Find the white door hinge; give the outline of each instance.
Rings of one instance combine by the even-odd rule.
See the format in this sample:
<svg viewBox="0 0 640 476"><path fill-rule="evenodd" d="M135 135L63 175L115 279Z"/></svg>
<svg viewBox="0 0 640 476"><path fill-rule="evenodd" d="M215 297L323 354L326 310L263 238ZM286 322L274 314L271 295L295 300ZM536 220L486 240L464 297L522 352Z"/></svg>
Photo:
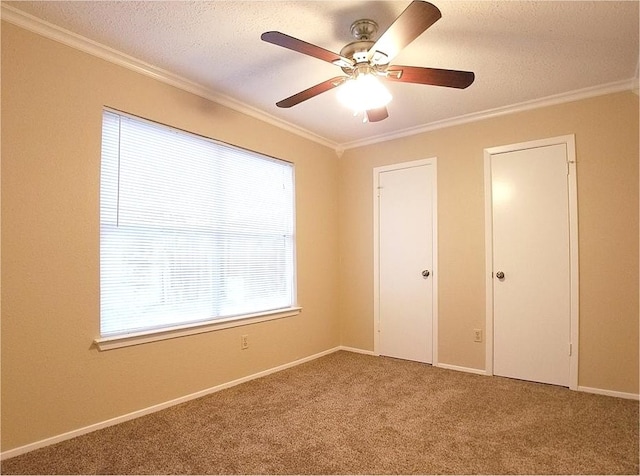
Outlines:
<svg viewBox="0 0 640 476"><path fill-rule="evenodd" d="M571 164L575 164L577 162L574 160L567 160L567 174L568 176L571 175Z"/></svg>

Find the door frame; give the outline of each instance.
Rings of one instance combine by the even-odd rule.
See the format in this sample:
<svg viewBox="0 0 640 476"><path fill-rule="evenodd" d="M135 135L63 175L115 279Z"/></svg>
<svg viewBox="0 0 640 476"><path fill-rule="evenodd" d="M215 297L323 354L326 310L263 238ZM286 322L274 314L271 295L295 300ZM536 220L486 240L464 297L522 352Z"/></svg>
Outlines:
<svg viewBox="0 0 640 476"><path fill-rule="evenodd" d="M373 272L374 294L374 353L379 356L380 326L380 311L379 274L380 270L379 251L379 179L381 173L391 171L427 165L433 167L432 182L432 296L432 361L431 365L436 366L438 362L438 240L437 231L438 227L437 206L437 157L393 164L385 166L375 167L373 171L373 244L374 252L373 261L374 267Z"/></svg>
<svg viewBox="0 0 640 476"><path fill-rule="evenodd" d="M578 390L579 318L579 275L578 252L578 221L575 135L571 134L556 137L488 148L484 149L485 231L485 288L486 292L485 339L486 350L485 369L486 375L493 375L493 337L494 327L493 304L493 261L492 192L491 169L491 155L496 154L562 144L566 146L568 166L567 171L569 210L570 282L570 337L569 350L570 354L569 365L569 389Z"/></svg>

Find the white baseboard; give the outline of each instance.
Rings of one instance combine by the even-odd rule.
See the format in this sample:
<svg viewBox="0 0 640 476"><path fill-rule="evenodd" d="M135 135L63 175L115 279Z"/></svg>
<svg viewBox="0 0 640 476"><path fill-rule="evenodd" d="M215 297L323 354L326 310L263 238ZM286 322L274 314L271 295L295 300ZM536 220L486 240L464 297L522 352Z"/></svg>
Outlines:
<svg viewBox="0 0 640 476"><path fill-rule="evenodd" d="M438 363L434 366L445 369L458 371L470 373L481 375L487 375L486 371L483 369L470 368L448 364L442 363Z"/></svg>
<svg viewBox="0 0 640 476"><path fill-rule="evenodd" d="M596 394L614 397L635 400L640 400L640 395L638 394L629 393L610 390L588 387L582 386L578 386L576 390L583 392Z"/></svg>
<svg viewBox="0 0 640 476"><path fill-rule="evenodd" d="M379 356L375 352L368 350L361 349L347 346L340 346L336 349L350 352L357 353L374 356Z"/></svg>
<svg viewBox="0 0 640 476"><path fill-rule="evenodd" d="M581 386L577 386L577 391L614 397L635 400L640 400L640 395L638 394L622 392L611 390ZM446 369L460 371L482 375L488 375L485 370L455 366L455 365L439 363L434 366Z"/></svg>
<svg viewBox="0 0 640 476"><path fill-rule="evenodd" d="M458 371L476 374L483 375L487 375L486 371L482 369L469 368L465 367L448 364L440 363L436 363L432 366L439 367L445 369ZM366 350L345 346L339 346L337 350L340 350L374 356L378 356L380 355L370 350Z"/></svg>
<svg viewBox="0 0 640 476"><path fill-rule="evenodd" d="M146 415L192 400L259 378L302 364L341 350L368 355L377 356L376 352L345 346L339 346L319 353L228 382L165 402L97 423L61 434L0 453L0 460L3 460L92 432ZM636 394L588 387L578 386L578 391L615 397L636 400L640 400L640 395ZM446 369L482 375L486 375L485 370L465 367L441 363L434 365Z"/></svg>
<svg viewBox="0 0 640 476"><path fill-rule="evenodd" d="M192 400L277 372L308 362L340 350L347 350L347 348L335 347L319 353L250 375L165 402L107 420L51 437L0 453L0 461L76 437L146 415Z"/></svg>
<svg viewBox="0 0 640 476"><path fill-rule="evenodd" d="M577 391L602 395L633 400L640 400L640 395L638 394L628 393L610 390L582 386L578 386ZM455 366L455 365L439 363L434 366L446 369L460 371L482 375L488 375L485 370Z"/></svg>

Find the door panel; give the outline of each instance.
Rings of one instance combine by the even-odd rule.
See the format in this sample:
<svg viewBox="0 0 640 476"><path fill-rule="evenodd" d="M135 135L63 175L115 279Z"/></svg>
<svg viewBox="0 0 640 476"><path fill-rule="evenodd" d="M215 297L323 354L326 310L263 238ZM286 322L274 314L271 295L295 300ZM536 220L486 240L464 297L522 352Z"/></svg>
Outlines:
<svg viewBox="0 0 640 476"><path fill-rule="evenodd" d="M378 185L379 199L379 352L383 355L428 363L432 363L433 276L432 272L433 226L433 168L430 164L380 172ZM423 271L429 272L427 278L422 275Z"/></svg>
<svg viewBox="0 0 640 476"><path fill-rule="evenodd" d="M493 242L493 262L494 374L545 383L569 386L571 288L569 227L568 172L566 144L546 146L491 155ZM497 276L498 272L504 273L504 279Z"/></svg>

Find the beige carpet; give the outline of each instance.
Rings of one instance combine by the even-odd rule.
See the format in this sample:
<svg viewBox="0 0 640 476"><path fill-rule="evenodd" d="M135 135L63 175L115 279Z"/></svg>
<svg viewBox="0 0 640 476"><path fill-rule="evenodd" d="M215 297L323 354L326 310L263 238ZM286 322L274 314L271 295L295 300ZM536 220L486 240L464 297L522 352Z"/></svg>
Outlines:
<svg viewBox="0 0 640 476"><path fill-rule="evenodd" d="M4 461L0 470L5 474L347 474L639 474L638 402L576 392L557 387L446 370L416 363L343 352L338 353L150 415Z"/></svg>

